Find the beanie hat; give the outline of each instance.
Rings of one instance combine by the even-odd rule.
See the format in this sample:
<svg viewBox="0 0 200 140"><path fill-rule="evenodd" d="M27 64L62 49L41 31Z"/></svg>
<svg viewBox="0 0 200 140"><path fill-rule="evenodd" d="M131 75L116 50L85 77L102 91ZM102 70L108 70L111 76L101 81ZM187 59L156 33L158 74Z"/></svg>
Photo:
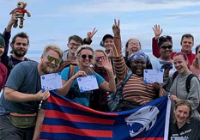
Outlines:
<svg viewBox="0 0 200 140"><path fill-rule="evenodd" d="M2 34L0 34L0 45L1 45L5 47L5 41Z"/></svg>
<svg viewBox="0 0 200 140"><path fill-rule="evenodd" d="M164 42L168 42L168 41L172 43L172 37L167 35L164 35L160 37L159 36L158 43L159 48Z"/></svg>

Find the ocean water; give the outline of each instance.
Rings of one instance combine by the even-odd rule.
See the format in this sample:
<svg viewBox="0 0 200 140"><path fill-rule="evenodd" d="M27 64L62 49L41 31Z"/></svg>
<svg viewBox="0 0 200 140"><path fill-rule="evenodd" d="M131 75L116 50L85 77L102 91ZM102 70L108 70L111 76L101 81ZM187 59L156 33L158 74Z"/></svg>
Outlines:
<svg viewBox="0 0 200 140"><path fill-rule="evenodd" d="M29 50L27 54L26 53L26 57L27 57L38 62L40 62L40 58L42 53L43 53L43 50ZM150 58L150 60L156 59L155 58L152 53L152 49L142 49L141 51L148 55ZM178 52L181 50L179 49L175 49L172 51Z"/></svg>

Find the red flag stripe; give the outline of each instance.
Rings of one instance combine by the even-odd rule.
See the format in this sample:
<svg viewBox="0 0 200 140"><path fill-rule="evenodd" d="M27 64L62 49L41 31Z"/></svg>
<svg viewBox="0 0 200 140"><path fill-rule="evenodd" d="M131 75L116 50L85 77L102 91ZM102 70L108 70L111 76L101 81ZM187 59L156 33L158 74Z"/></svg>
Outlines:
<svg viewBox="0 0 200 140"><path fill-rule="evenodd" d="M81 110L87 112L92 113L90 112L95 113L96 113L100 115L114 116L118 116L118 114L116 113L107 113L99 111L94 110L90 108L83 106L74 102L67 102L64 100L60 98L54 96L50 96L48 99L48 102L57 104L58 105L59 105L72 108Z"/></svg>
<svg viewBox="0 0 200 140"><path fill-rule="evenodd" d="M45 113L45 117L50 118L58 118L63 119L69 121L77 122L90 123L100 124L113 125L115 122L115 120L110 120L106 119L96 118L94 116L92 117L81 115L71 114L67 113L63 113L59 111L53 110L46 110Z"/></svg>
<svg viewBox="0 0 200 140"><path fill-rule="evenodd" d="M43 123L42 128L42 132L57 133L66 133L78 135L82 136L93 137L99 137L112 138L113 136L113 132L109 130L98 130L82 129L78 129L67 126L63 126L59 125L60 126L48 125L44 125Z"/></svg>

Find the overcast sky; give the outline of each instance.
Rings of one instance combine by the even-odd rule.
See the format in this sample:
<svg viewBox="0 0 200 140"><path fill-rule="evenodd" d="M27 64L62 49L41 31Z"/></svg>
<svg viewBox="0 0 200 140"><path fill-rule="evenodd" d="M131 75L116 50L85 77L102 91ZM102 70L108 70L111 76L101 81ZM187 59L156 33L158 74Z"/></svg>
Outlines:
<svg viewBox="0 0 200 140"><path fill-rule="evenodd" d="M25 14L24 28L22 29L16 28L12 29L12 35L22 31L27 32L30 37L30 46L29 51L39 50L40 51L48 44L56 44L65 50L67 46L68 37L75 34L85 38L88 31L92 31L95 26L99 30L94 37L92 45L95 48L100 48L99 43L104 35L108 33L112 34L113 19L120 19L121 23L121 30L123 45L130 38L135 38L140 39L143 49L151 49L151 40L154 35L152 28L155 24L160 24L163 31L163 35L171 35L173 38L174 48L179 49L181 36L186 33L190 33L194 35L195 39L195 43L194 47L200 43L200 0L25 0L28 4L26 9L30 12L32 16L28 18ZM2 32L10 19L9 12L16 7L18 0L0 0L0 25Z"/></svg>

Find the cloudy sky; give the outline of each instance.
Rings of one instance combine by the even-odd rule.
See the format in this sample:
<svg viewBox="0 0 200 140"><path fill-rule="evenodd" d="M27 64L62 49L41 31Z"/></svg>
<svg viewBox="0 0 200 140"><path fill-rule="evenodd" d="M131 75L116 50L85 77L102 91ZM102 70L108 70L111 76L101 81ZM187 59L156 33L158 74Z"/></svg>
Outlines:
<svg viewBox="0 0 200 140"><path fill-rule="evenodd" d="M92 45L95 48L100 48L99 43L104 35L108 33L112 34L113 19L120 19L121 23L121 30L123 45L130 38L136 38L141 41L143 50L151 49L151 39L154 35L152 28L155 24L159 24L163 30L163 35L172 35L175 49L179 49L181 36L186 33L190 33L194 35L195 39L195 46L200 44L200 0L72 0L25 0L28 4L27 9L32 15L29 19L26 15L23 29L16 28L12 29L12 35L22 31L27 32L30 37L30 46L28 55L40 54L46 44L56 44L65 50L69 35L70 36L76 34L84 38L88 31L92 31L95 26L99 30L94 37ZM0 25L2 32L10 19L10 11L16 7L18 0L0 0Z"/></svg>

